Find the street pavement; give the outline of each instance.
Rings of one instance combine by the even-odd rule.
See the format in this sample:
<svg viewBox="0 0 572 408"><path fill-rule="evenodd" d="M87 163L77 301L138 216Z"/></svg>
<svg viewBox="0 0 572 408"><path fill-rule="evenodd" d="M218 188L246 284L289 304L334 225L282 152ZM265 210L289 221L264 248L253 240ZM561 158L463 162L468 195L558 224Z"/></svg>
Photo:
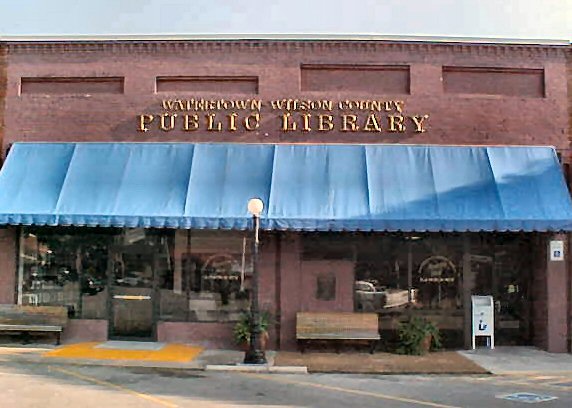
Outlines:
<svg viewBox="0 0 572 408"><path fill-rule="evenodd" d="M272 407L276 408L307 407L325 408L338 407L441 407L506 407L529 406L526 402L516 402L499 398L510 394L524 392L557 398L537 405L548 407L572 407L572 372L564 372L535 374L517 373L504 375L456 376L308 374L304 375L282 374L229 373L163 368L91 366L9 361L1 361L0 366L0 408L53 408L78 407L84 408L121 407L203 407L207 408L254 407Z"/></svg>

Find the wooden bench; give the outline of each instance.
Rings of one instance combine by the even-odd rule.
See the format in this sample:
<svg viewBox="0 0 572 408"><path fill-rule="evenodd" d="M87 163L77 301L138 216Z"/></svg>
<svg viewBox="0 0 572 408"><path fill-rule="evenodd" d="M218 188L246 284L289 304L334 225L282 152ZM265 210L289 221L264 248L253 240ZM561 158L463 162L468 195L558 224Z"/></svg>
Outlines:
<svg viewBox="0 0 572 408"><path fill-rule="evenodd" d="M68 312L67 307L61 306L35 306L9 305L0 305L0 332L15 332L27 335L32 332L42 332L46 333L51 332L57 333L57 344L60 345L60 336L67 322L68 316Z"/></svg>
<svg viewBox="0 0 572 408"><path fill-rule="evenodd" d="M297 312L296 331L296 338L301 351L304 352L307 343L311 341L336 341L336 351L339 351L339 343L343 341L368 342L371 354L374 352L380 337L378 329L378 317L376 313L329 313Z"/></svg>

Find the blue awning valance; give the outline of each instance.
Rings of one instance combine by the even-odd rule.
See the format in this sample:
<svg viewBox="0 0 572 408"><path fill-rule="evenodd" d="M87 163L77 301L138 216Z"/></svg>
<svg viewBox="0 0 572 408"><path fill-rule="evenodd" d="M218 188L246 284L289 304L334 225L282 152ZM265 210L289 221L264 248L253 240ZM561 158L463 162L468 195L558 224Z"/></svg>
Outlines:
<svg viewBox="0 0 572 408"><path fill-rule="evenodd" d="M245 229L251 224L245 205L251 197L259 197L266 203L260 226L266 229L296 230L431 231L572 231L572 203L554 149L547 147L483 147L380 145L293 145L243 144L129 143L16 143L12 147L0 175L0 224Z"/></svg>

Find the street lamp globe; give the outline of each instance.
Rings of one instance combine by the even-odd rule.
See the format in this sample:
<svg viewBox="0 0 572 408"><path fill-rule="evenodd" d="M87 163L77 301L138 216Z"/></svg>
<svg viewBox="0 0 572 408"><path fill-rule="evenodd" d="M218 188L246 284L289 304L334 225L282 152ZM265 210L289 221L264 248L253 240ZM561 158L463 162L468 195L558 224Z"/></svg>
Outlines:
<svg viewBox="0 0 572 408"><path fill-rule="evenodd" d="M264 204L262 200L259 198L252 198L248 201L248 205L247 207L250 214L255 217L259 217L262 212L264 208Z"/></svg>

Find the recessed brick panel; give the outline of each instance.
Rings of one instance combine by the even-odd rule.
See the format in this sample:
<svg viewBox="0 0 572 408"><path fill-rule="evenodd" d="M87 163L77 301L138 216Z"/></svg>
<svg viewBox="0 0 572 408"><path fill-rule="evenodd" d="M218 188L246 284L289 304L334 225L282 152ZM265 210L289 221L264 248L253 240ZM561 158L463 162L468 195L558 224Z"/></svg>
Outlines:
<svg viewBox="0 0 572 408"><path fill-rule="evenodd" d="M533 97L541 98L545 96L544 77L544 70L540 69L485 68L477 67L463 67L445 66L443 69L443 84L445 93L468 94L495 95L508 96Z"/></svg>
<svg viewBox="0 0 572 408"><path fill-rule="evenodd" d="M156 88L157 92L188 93L206 93L229 94L258 94L258 77L222 76L191 76L189 77L157 77L156 82Z"/></svg>
<svg viewBox="0 0 572 408"><path fill-rule="evenodd" d="M21 94L43 94L47 95L54 94L122 94L124 91L124 79L121 77L23 77L21 80L21 86L20 90Z"/></svg>
<svg viewBox="0 0 572 408"><path fill-rule="evenodd" d="M324 92L356 92L383 95L409 94L410 90L410 73L409 66L391 65L301 65L301 91Z"/></svg>

